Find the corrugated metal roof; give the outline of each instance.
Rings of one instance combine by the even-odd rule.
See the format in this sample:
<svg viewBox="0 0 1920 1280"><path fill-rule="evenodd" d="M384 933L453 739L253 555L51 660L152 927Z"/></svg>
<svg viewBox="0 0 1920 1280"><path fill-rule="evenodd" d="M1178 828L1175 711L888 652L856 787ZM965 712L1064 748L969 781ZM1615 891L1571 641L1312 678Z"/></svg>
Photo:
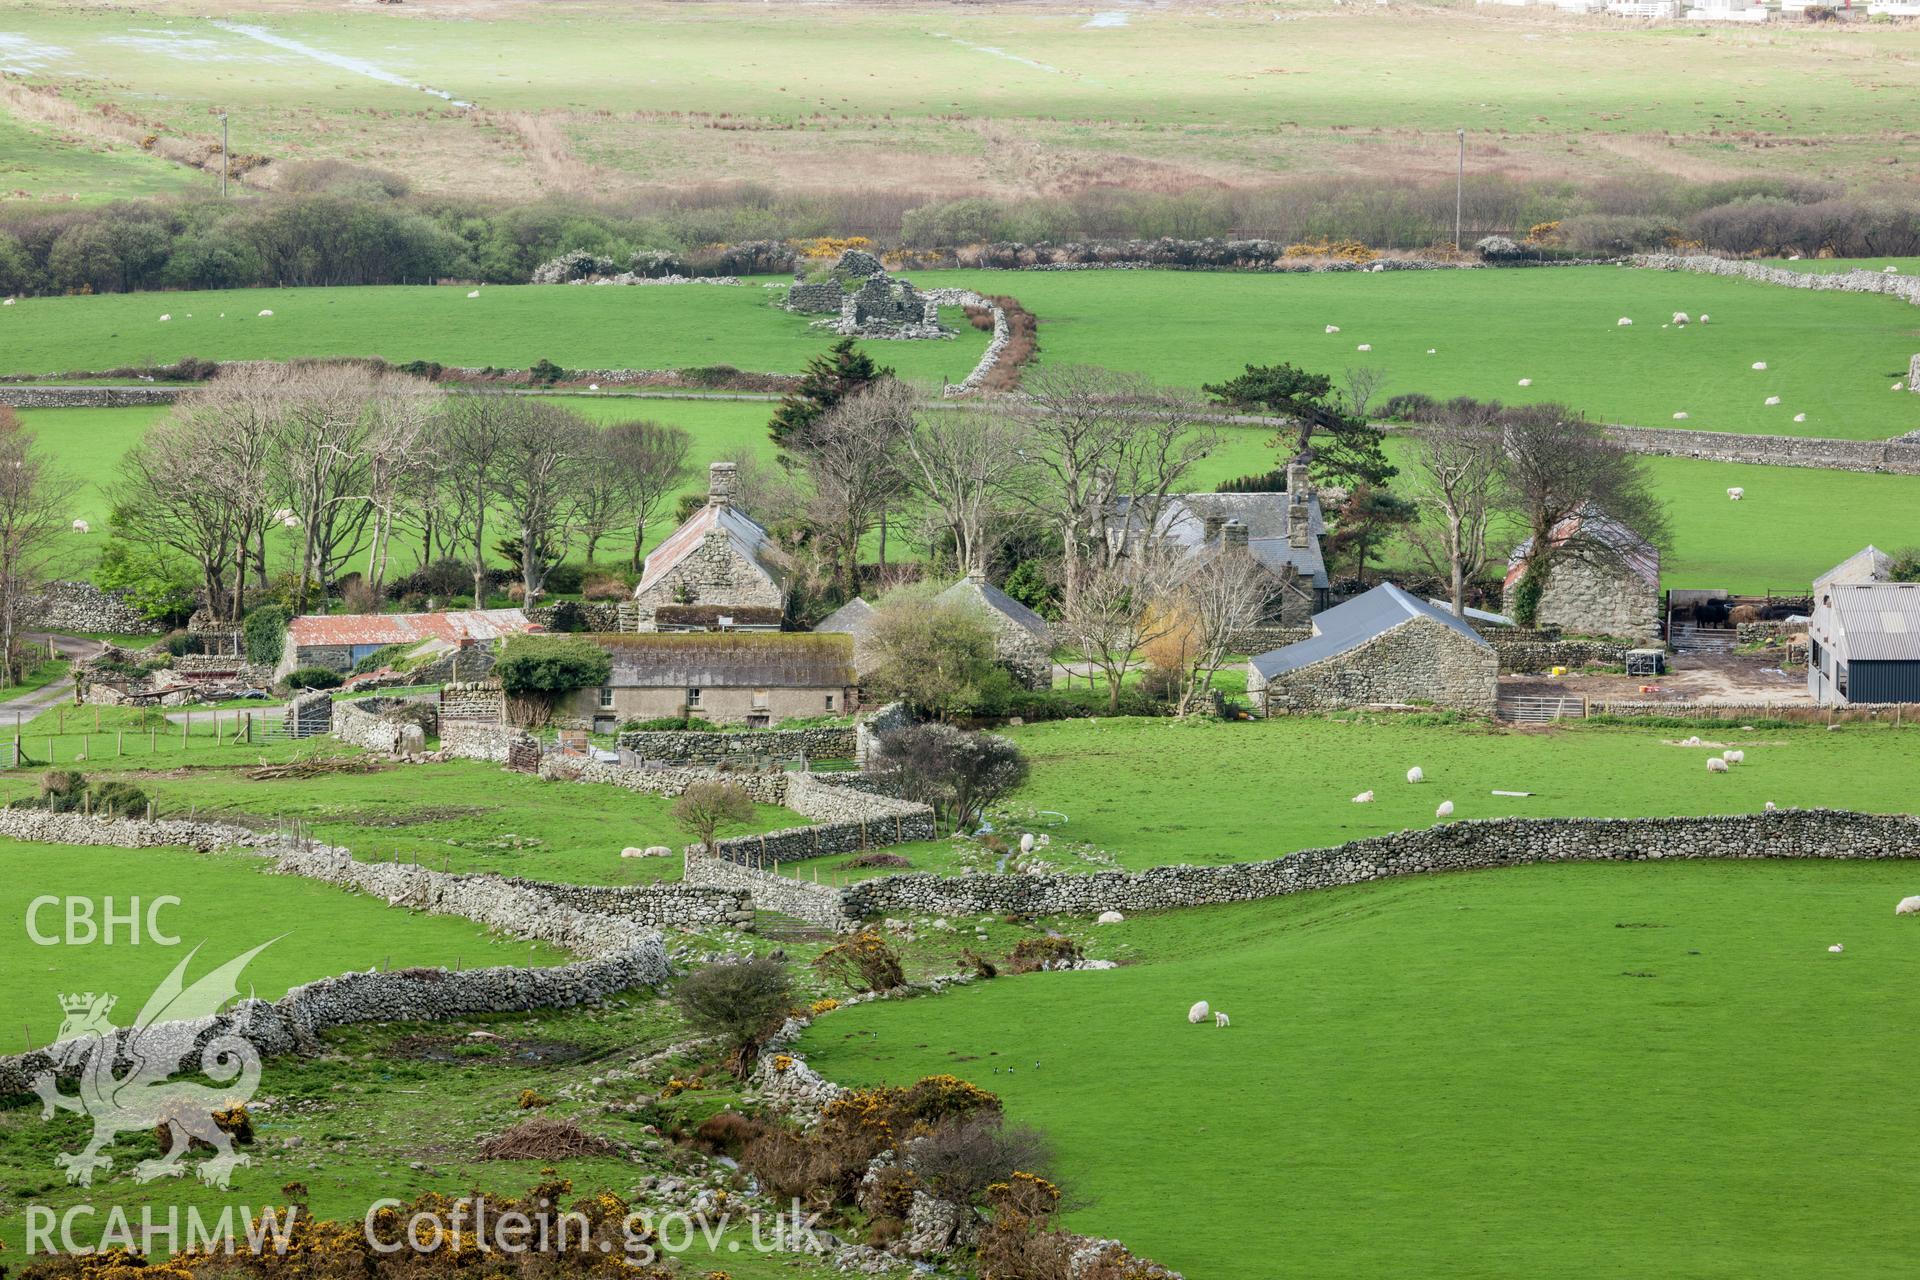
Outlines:
<svg viewBox="0 0 1920 1280"><path fill-rule="evenodd" d="M1306 640L1251 658L1250 665L1266 679L1348 651L1419 616L1441 623L1481 647L1490 647L1487 641L1463 621L1412 596L1390 583L1386 583L1312 618L1313 634Z"/></svg>
<svg viewBox="0 0 1920 1280"><path fill-rule="evenodd" d="M1849 661L1885 661L1920 660L1920 584L1872 582L1834 584L1831 588L1833 613L1840 636L1838 651Z"/></svg>
<svg viewBox="0 0 1920 1280"><path fill-rule="evenodd" d="M520 609L496 609L407 614L303 615L288 622L288 632L297 646L391 645L436 639L450 641L491 639L539 630Z"/></svg>
<svg viewBox="0 0 1920 1280"><path fill-rule="evenodd" d="M670 688L681 687L838 688L856 685L852 637L832 634L727 632L723 633L657 633L596 635L591 638L610 653L613 669L610 681L615 687Z"/></svg>
<svg viewBox="0 0 1920 1280"><path fill-rule="evenodd" d="M964 602L976 604L1005 617L1030 633L1043 644L1051 644L1050 630L1044 619L1033 610L1017 601L990 583L970 577L962 579L935 597L936 603Z"/></svg>
<svg viewBox="0 0 1920 1280"><path fill-rule="evenodd" d="M1638 533L1604 512L1589 501L1580 509L1556 524L1549 539L1556 547L1578 537L1597 541L1611 549L1628 569L1656 590L1659 586L1659 551ZM1529 537L1517 546L1510 557L1504 585L1511 587L1522 574L1534 540Z"/></svg>
<svg viewBox="0 0 1920 1280"><path fill-rule="evenodd" d="M765 529L735 507L710 503L693 514L646 558L642 580L635 590L636 597L649 590L698 547L708 532L716 528L724 531L737 552L760 567L776 583L785 582L786 568Z"/></svg>

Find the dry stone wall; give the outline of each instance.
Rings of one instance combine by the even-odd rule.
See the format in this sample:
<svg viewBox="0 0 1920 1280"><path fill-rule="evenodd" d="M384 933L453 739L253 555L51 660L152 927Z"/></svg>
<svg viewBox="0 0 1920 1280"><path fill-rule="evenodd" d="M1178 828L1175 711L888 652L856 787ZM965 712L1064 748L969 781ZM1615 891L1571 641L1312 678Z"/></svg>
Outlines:
<svg viewBox="0 0 1920 1280"><path fill-rule="evenodd" d="M758 909L775 911L830 930L848 929L856 918L849 912L844 890L762 871L725 858L689 852L684 880L687 884L744 892Z"/></svg>
<svg viewBox="0 0 1920 1280"><path fill-rule="evenodd" d="M263 848L274 844L278 838L230 824L186 820L118 818L22 808L0 808L0 835L23 841L88 846L105 846L130 849L180 846L205 851L221 848Z"/></svg>
<svg viewBox="0 0 1920 1280"><path fill-rule="evenodd" d="M856 728L849 726L743 732L627 731L617 737L617 747L650 761L707 765L759 757L779 759L852 759L856 753Z"/></svg>
<svg viewBox="0 0 1920 1280"><path fill-rule="evenodd" d="M841 891L849 915L1094 914L1108 910L1136 912L1255 900L1405 875L1555 862L1794 858L1879 859L1920 857L1920 819L1827 810L1781 810L1733 817L1634 819L1499 819L1454 822L1295 854L1265 862L1222 866L1171 866L1135 873L1028 876L979 875L947 878L924 874L872 879Z"/></svg>
<svg viewBox="0 0 1920 1280"><path fill-rule="evenodd" d="M785 802L789 775L784 773L726 772L692 767L634 768L592 760L583 757L550 754L543 757L539 766L539 777L549 781L587 783L617 786L631 791L664 796L678 796L697 782L722 781L741 787L757 803L779 805Z"/></svg>
<svg viewBox="0 0 1920 1280"><path fill-rule="evenodd" d="M1504 673L1549 671L1555 666L1574 668L1592 665L1615 666L1625 664L1628 645L1599 638L1565 637L1552 632L1511 628L1490 628L1480 633L1494 648L1499 664L1499 670Z"/></svg>
<svg viewBox="0 0 1920 1280"><path fill-rule="evenodd" d="M438 731L437 714L433 703L412 703L396 699L376 697L362 700L341 700L334 703L332 711L332 734L341 741L391 755L418 754L425 750L425 737Z"/></svg>
<svg viewBox="0 0 1920 1280"><path fill-rule="evenodd" d="M16 385L0 385L0 404L22 409L90 407L97 408L140 407L172 404L193 387L185 385L117 386L52 386Z"/></svg>
<svg viewBox="0 0 1920 1280"><path fill-rule="evenodd" d="M440 750L453 758L478 760L511 765L517 756L524 757L530 751L535 763L540 759L540 744L523 730L505 725L466 721L443 720L440 735Z"/></svg>
<svg viewBox="0 0 1920 1280"><path fill-rule="evenodd" d="M89 582L64 580L50 583L37 594L29 597L22 604L22 619L35 629L62 632L85 632L131 634L159 634L163 629L128 602L124 592L105 590Z"/></svg>
<svg viewBox="0 0 1920 1280"><path fill-rule="evenodd" d="M439 697L439 710L443 738L450 722L499 727L505 720L503 691L498 681L474 681L443 684Z"/></svg>

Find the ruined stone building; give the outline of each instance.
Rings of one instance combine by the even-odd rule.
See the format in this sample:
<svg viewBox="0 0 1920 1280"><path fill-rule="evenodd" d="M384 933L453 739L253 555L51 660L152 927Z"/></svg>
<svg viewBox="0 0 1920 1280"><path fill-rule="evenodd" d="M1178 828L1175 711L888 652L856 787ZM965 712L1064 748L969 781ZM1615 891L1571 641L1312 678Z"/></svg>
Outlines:
<svg viewBox="0 0 1920 1280"><path fill-rule="evenodd" d="M714 463L709 469L709 501L646 557L642 578L633 595L635 631L760 629L778 625L788 603L789 565L764 528L733 504L736 478L734 463Z"/></svg>
<svg viewBox="0 0 1920 1280"><path fill-rule="evenodd" d="M1650 642L1660 637L1660 552L1641 535L1589 503L1554 527L1551 539L1558 549L1536 612L1536 626L1575 633L1614 636ZM1515 590L1525 572L1534 544L1528 537L1511 554L1505 579L1503 610L1510 615L1516 614Z"/></svg>

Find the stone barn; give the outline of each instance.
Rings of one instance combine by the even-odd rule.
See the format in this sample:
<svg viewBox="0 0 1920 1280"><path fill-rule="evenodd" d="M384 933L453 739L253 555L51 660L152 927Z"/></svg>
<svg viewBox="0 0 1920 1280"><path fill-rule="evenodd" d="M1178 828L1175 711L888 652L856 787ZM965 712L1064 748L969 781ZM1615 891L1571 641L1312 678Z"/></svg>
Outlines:
<svg viewBox="0 0 1920 1280"><path fill-rule="evenodd" d="M607 685L576 693L571 719L609 732L625 722L691 717L718 723L765 727L783 720L851 714L859 708L851 637L808 633L711 632L703 633L602 634L589 637L608 651L613 668Z"/></svg>
<svg viewBox="0 0 1920 1280"><path fill-rule="evenodd" d="M1485 638L1447 610L1421 601L1391 584L1384 584L1314 617L1310 638L1252 658L1248 667L1248 694L1264 715L1377 705L1426 705L1491 714L1497 701L1498 656Z"/></svg>
<svg viewBox="0 0 1920 1280"><path fill-rule="evenodd" d="M1555 526L1551 539L1558 549L1536 612L1535 626L1573 633L1622 637L1645 642L1657 641L1661 633L1660 551L1639 534L1590 503ZM1505 578L1503 612L1516 615L1515 592L1532 554L1533 541L1530 537L1513 550Z"/></svg>
<svg viewBox="0 0 1920 1280"><path fill-rule="evenodd" d="M837 634L849 636L853 643L856 670L862 681L877 665L870 643L876 610L863 598L855 597L830 614L814 628L815 634Z"/></svg>
<svg viewBox="0 0 1920 1280"><path fill-rule="evenodd" d="M985 619L995 634L996 657L1024 687L1037 690L1051 688L1053 644L1049 627L1039 614L986 581L985 574L977 569L935 597L936 604L960 603L976 609Z"/></svg>
<svg viewBox="0 0 1920 1280"><path fill-rule="evenodd" d="M648 632L680 626L672 606L699 606L712 616L712 626L725 627L720 617L752 616L760 626L773 610L783 617L788 598L789 565L764 528L733 504L736 475L734 463L716 463L709 467L709 494L707 503L646 557L642 579L634 593L635 630Z"/></svg>

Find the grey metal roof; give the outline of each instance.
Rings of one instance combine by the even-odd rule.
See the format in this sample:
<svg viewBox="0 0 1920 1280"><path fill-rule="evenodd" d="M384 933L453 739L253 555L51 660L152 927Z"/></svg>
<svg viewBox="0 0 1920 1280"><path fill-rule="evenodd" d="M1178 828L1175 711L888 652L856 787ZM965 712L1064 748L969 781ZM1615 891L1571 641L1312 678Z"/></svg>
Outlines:
<svg viewBox="0 0 1920 1280"><path fill-rule="evenodd" d="M1848 661L1889 661L1920 660L1920 583L1840 583L1832 586L1833 611L1842 640L1840 650Z"/></svg>
<svg viewBox="0 0 1920 1280"><path fill-rule="evenodd" d="M969 576L962 579L935 597L936 603L965 602L984 607L1003 616L1030 633L1044 644L1051 644L1050 630L1044 619L1034 611L984 580Z"/></svg>
<svg viewBox="0 0 1920 1280"><path fill-rule="evenodd" d="M1482 636L1461 620L1406 593L1392 583L1386 583L1313 617L1313 635L1305 640L1252 658L1249 665L1265 679L1344 653L1417 617L1425 617L1448 627L1481 648L1490 647Z"/></svg>

